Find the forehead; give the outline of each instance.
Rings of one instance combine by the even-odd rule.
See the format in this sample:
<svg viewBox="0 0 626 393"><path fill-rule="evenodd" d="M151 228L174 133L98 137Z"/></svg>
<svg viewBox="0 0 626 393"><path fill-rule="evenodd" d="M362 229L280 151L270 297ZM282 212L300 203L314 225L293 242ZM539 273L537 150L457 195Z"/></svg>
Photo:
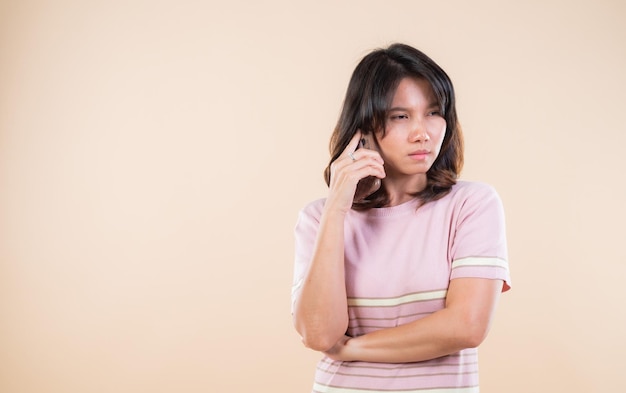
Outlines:
<svg viewBox="0 0 626 393"><path fill-rule="evenodd" d="M423 78L407 77L401 79L393 95L392 102L392 107L401 103L414 105L425 104L429 105L437 102L434 92L429 82Z"/></svg>

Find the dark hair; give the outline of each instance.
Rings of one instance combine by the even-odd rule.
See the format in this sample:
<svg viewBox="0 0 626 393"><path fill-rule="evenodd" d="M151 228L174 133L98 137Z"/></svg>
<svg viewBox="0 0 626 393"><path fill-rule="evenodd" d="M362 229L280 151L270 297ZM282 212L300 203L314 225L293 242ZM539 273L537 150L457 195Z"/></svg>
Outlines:
<svg viewBox="0 0 626 393"><path fill-rule="evenodd" d="M359 129L365 135L381 131L385 136L385 121L396 90L401 80L408 77L425 79L430 85L437 100L442 114L446 121L446 130L440 153L427 173L427 184L425 189L413 195L421 199L421 205L439 199L447 194L455 183L463 164L463 141L462 134L457 118L453 85L449 77L435 62L422 52L408 45L396 43L385 49L378 49L365 56L355 69L350 80L340 116L330 140L330 161L324 172L326 183L330 185L330 164L338 158ZM385 206L389 202L389 196L383 186L363 202L354 202L352 208L359 210Z"/></svg>

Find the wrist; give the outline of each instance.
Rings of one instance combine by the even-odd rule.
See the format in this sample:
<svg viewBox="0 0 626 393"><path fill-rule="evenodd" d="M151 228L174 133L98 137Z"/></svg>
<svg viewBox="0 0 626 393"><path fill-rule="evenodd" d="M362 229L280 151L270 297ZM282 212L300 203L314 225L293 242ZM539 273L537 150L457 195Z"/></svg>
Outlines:
<svg viewBox="0 0 626 393"><path fill-rule="evenodd" d="M347 212L343 209L326 205L323 210L321 217L321 223L327 223L333 226L339 225L343 226L346 216Z"/></svg>
<svg viewBox="0 0 626 393"><path fill-rule="evenodd" d="M324 204L322 213L326 215L341 218L343 218L351 208L351 205L347 207L343 206L339 203L327 199L326 203Z"/></svg>

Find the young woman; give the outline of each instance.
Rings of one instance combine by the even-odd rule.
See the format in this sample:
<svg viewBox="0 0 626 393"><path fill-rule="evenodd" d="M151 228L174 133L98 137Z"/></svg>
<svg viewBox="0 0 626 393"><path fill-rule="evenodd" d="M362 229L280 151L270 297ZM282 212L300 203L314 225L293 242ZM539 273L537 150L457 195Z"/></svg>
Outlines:
<svg viewBox="0 0 626 393"><path fill-rule="evenodd" d="M325 353L316 370L313 391L338 393L373 392L478 392L477 347L486 337L500 293L510 288L503 209L497 193L488 184L457 181L463 162L462 134L457 121L453 86L445 72L425 54L407 45L395 44L368 54L357 66L350 81L341 115L331 138L331 160L324 174L330 189L327 197L307 205L300 213L296 227L296 258L292 299L294 323L306 347Z"/></svg>

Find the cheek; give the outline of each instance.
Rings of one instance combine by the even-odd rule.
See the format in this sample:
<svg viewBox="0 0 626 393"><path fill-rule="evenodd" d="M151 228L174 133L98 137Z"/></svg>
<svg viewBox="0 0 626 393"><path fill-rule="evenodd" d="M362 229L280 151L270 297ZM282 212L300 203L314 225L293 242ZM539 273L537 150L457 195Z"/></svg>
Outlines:
<svg viewBox="0 0 626 393"><path fill-rule="evenodd" d="M435 143L437 151L438 156L440 152L445 138L446 132L446 127L445 123L444 123L443 127L439 129L439 130L436 135L433 142Z"/></svg>
<svg viewBox="0 0 626 393"><path fill-rule="evenodd" d="M402 138L400 134L396 132L390 132L388 131L384 138L378 138L378 147L379 153L383 154L386 152L391 153L397 150L399 146L402 146Z"/></svg>
<svg viewBox="0 0 626 393"><path fill-rule="evenodd" d="M445 119L440 117L433 117L435 118L431 118L431 120L428 126L429 133L431 134L431 138L437 138L442 137L445 133L447 123Z"/></svg>
<svg viewBox="0 0 626 393"><path fill-rule="evenodd" d="M442 119L442 121L435 125L434 124L432 135L432 137L436 142L440 147L444 139L446 131L446 124L445 120Z"/></svg>
<svg viewBox="0 0 626 393"><path fill-rule="evenodd" d="M440 120L439 129L443 140L443 137L445 134L447 123L445 119L441 118Z"/></svg>

